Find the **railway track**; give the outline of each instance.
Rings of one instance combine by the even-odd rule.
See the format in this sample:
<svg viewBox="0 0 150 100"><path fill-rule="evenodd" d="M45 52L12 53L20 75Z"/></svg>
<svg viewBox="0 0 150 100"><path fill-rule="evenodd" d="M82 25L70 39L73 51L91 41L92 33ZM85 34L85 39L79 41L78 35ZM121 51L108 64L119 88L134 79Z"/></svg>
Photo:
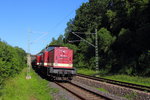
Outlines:
<svg viewBox="0 0 150 100"><path fill-rule="evenodd" d="M80 99L78 100L113 100L109 97L107 97L97 93L88 89L83 86L80 86L74 83L70 82L64 82L66 83L60 82L55 82L56 84L68 91L74 95L78 98Z"/></svg>
<svg viewBox="0 0 150 100"><path fill-rule="evenodd" d="M86 78L94 80L108 83L121 86L134 89L141 91L148 92L150 92L150 86L145 86L131 83L123 82L114 80L108 79L97 77L87 75L81 74L77 74L77 76Z"/></svg>

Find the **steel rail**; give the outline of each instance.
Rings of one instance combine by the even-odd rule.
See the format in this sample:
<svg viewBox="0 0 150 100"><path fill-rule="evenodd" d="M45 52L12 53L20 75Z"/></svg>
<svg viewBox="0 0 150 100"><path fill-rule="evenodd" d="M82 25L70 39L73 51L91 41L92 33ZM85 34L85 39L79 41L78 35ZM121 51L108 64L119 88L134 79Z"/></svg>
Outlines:
<svg viewBox="0 0 150 100"><path fill-rule="evenodd" d="M96 93L83 87L71 82L67 82L70 84L76 87L81 89L82 90L87 92L98 97L102 98L104 100L113 100L111 98L107 97L104 96ZM86 100L88 99L83 96L81 96L81 94L74 92L71 90L62 85L61 83L55 82L56 84L68 91L77 97L82 100Z"/></svg>
<svg viewBox="0 0 150 100"><path fill-rule="evenodd" d="M57 82L54 82L61 87L74 95L78 98L82 100L86 100L86 99L82 97L78 94L73 92L64 86Z"/></svg>
<svg viewBox="0 0 150 100"><path fill-rule="evenodd" d="M123 82L109 79L98 77L91 76L82 74L77 74L76 76L82 77L95 80L108 83L112 84L126 87L138 90L143 91L150 92L150 86L145 86L131 83Z"/></svg>

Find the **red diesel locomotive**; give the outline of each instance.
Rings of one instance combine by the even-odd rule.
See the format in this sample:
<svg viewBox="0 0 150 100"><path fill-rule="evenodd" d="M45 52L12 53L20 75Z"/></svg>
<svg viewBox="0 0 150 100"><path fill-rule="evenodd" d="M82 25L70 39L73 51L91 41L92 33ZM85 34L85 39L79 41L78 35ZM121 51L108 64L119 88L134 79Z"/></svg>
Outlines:
<svg viewBox="0 0 150 100"><path fill-rule="evenodd" d="M61 78L66 78L70 80L72 79L72 78L76 73L76 71L74 67L73 66L73 50L72 50L67 47L51 46L47 48L38 54L36 56L36 66L38 66L42 72L46 73L46 74L54 79Z"/></svg>

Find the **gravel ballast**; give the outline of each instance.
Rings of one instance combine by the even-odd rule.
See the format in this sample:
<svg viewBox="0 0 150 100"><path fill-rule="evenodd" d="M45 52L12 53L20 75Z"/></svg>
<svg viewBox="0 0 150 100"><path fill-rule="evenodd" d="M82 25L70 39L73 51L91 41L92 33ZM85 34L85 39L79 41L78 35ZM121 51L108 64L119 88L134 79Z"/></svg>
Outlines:
<svg viewBox="0 0 150 100"><path fill-rule="evenodd" d="M94 80L81 77L77 76L76 75L73 79L73 81L78 81L76 82L82 83L94 88L102 88L106 90L110 93L118 96L125 97L128 99L133 100L150 100L150 93L148 93L141 91L136 90L125 87L123 87L116 85L111 84L104 82L102 82Z"/></svg>
<svg viewBox="0 0 150 100"><path fill-rule="evenodd" d="M81 100L66 90L59 86L55 83L53 82L49 82L50 87L57 89L59 90L55 93L51 93L53 97L53 100Z"/></svg>

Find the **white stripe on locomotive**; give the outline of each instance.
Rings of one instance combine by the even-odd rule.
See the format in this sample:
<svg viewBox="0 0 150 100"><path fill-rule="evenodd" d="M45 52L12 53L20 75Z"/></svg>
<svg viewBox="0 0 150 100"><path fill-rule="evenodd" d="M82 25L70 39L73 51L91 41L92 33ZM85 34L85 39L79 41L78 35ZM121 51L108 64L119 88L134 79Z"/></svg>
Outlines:
<svg viewBox="0 0 150 100"><path fill-rule="evenodd" d="M72 67L73 65L74 64L69 64L57 63L44 63L45 67L46 65L53 66L57 66L62 67L60 66L67 67Z"/></svg>

